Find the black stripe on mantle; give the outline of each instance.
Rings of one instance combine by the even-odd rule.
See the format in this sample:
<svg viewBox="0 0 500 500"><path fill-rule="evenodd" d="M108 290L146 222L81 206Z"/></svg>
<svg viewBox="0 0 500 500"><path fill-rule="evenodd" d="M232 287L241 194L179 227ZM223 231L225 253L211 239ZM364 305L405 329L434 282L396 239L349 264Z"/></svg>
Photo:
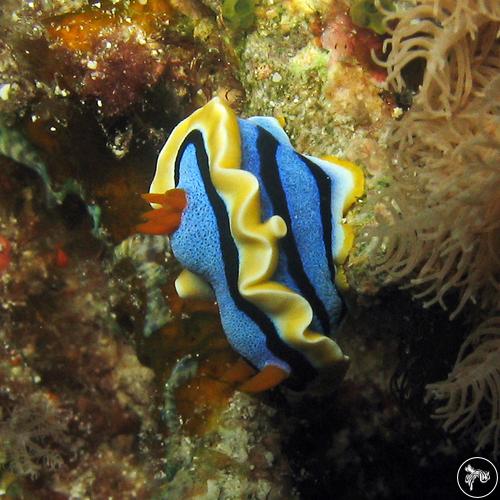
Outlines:
<svg viewBox="0 0 500 500"><path fill-rule="evenodd" d="M220 240L222 259L225 265L224 270L226 279L231 297L238 308L256 323L265 336L268 349L277 357L287 362L292 368L292 376L288 380L288 385L298 389L315 377L317 373L313 366L308 362L304 355L284 342L280 337L273 322L262 310L242 296L239 290L238 285L239 256L237 247L230 230L230 224L226 206L223 200L217 192L211 180L208 157L202 133L198 130L193 130L186 137L180 147L175 161L174 180L176 186L178 185L180 173L180 162L187 147L191 144L195 147L197 163L209 202L214 212Z"/></svg>
<svg viewBox="0 0 500 500"><path fill-rule="evenodd" d="M276 157L279 142L267 131L260 127L257 142L257 148L260 158L260 172L262 179L275 213L282 217L289 229L286 235L280 240L280 244L287 258L288 264L288 272L299 288L302 296L308 301L318 319L324 334L328 335L330 331L330 318L327 310L306 273L304 267L293 232L292 222L285 192L281 180ZM318 172L312 169L306 158L299 155L311 172L317 185L320 201L320 214L323 231L323 240L329 236L329 246L325 240L325 250L330 272L331 248L331 217L330 198L331 194L330 179L325 175L321 176ZM328 211L325 212L325 200L328 201Z"/></svg>

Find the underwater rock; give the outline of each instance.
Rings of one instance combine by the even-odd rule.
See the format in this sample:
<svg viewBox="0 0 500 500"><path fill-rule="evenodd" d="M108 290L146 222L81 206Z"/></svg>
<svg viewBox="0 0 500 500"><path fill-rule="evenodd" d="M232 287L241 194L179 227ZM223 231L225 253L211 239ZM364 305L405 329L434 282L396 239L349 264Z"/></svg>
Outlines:
<svg viewBox="0 0 500 500"><path fill-rule="evenodd" d="M179 431L168 439L166 449L167 475L166 479L168 484L163 491L166 498L240 498L244 496L260 499L298 498L292 487L292 480L288 463L281 450L281 437L273 421L276 410L270 406L242 393L236 393L228 403L227 407L218 417L216 427L202 436L185 434Z"/></svg>
<svg viewBox="0 0 500 500"><path fill-rule="evenodd" d="M0 31L3 35L0 47L0 67L3 71L0 83L0 112L8 114L13 119L29 115L31 120L49 121L53 127L78 127L78 114L90 115L104 131L109 146L121 141L119 156L124 156L125 143L112 133L120 121L120 128L142 133L154 133L155 129L168 126L168 120L184 109L190 109L220 88L240 88L232 67L232 54L216 29L215 14L201 4L160 0L127 0L118 2L73 3L31 2L29 7L10 2L4 7L0 19ZM158 106L163 113L154 112Z"/></svg>
<svg viewBox="0 0 500 500"><path fill-rule="evenodd" d="M391 116L391 108L383 101L382 92L370 75L370 71L359 65L348 66L331 64L329 51L321 47L321 32L328 27L330 9L325 10L324 17L313 22L310 15L305 17L295 15L287 9L288 3L279 8L263 3L276 11L276 15L270 18L258 17L257 30L246 37L241 49L242 67L240 71L247 97L242 114L249 116L256 115L273 116L284 121L286 131L297 149L314 155L331 154L357 162L358 158L346 155L346 149L354 142L371 138L383 148L383 130ZM353 83L358 87L349 89Z"/></svg>
<svg viewBox="0 0 500 500"><path fill-rule="evenodd" d="M167 2L158 2L157 21L148 14L148 8L137 10L130 6L128 11L120 7L111 10L105 9L94 9L47 20L47 33L51 55L64 69L62 76L67 92L74 93L84 98L92 96L100 111L104 117L123 114L131 106L144 96L146 90L153 86L165 70L166 63L161 46L153 40L160 16L166 20L171 16L172 11Z"/></svg>
<svg viewBox="0 0 500 500"><path fill-rule="evenodd" d="M370 70L372 74L382 81L386 78L383 71L373 60L371 55L372 49L376 55L380 57L382 53L382 38L371 31L355 25L352 15L352 9L348 11L346 6L336 3L324 21L324 25L321 40L322 46L330 50L330 59L331 63L342 62L353 64L357 63Z"/></svg>
<svg viewBox="0 0 500 500"><path fill-rule="evenodd" d="M222 0L222 15L226 21L230 24L231 27L237 31L250 29L255 21L255 0Z"/></svg>
<svg viewBox="0 0 500 500"><path fill-rule="evenodd" d="M146 337L167 324L172 318L171 313L165 301L161 287L166 284L169 275L172 271L173 266L167 269L166 263L171 257L167 239L160 236L149 236L133 235L119 244L114 251L114 268L124 259L130 259L133 264L138 277L144 281L144 287L146 291L146 309L143 332Z"/></svg>
<svg viewBox="0 0 500 500"><path fill-rule="evenodd" d="M80 184L72 179L66 180L59 190L54 189L53 184L48 172L47 166L42 157L39 150L33 146L21 132L6 123L0 118L0 154L17 162L31 169L39 175L42 182L45 193L45 202L50 207L63 204L65 200L73 195L80 198L84 198L83 190ZM86 210L92 221L92 231L94 236L102 239L106 237L106 233L100 225L100 216L101 212L99 207L91 202L85 205Z"/></svg>
<svg viewBox="0 0 500 500"><path fill-rule="evenodd" d="M8 268L11 260L11 245L8 239L1 235L0 236L0 272L1 272Z"/></svg>
<svg viewBox="0 0 500 500"><path fill-rule="evenodd" d="M178 432L182 424L182 418L177 411L176 392L181 386L189 382L195 376L199 366L197 359L189 354L179 360L175 365L167 381L164 385L164 398L162 414L164 421L171 432Z"/></svg>
<svg viewBox="0 0 500 500"><path fill-rule="evenodd" d="M389 11L394 10L395 6L392 0L379 0L378 5L376 0L355 0L352 4L349 11L350 16L353 22L358 26L367 28L380 35L387 33L388 29L385 25L385 16L383 11Z"/></svg>
<svg viewBox="0 0 500 500"><path fill-rule="evenodd" d="M117 461L124 463L138 445L137 435L140 430L144 437L155 432L153 373L139 362L134 349L119 337L113 306L121 292L105 273L105 245L91 234L91 225L87 214L76 226L60 211L64 204L50 207L45 202L43 181L32 171L8 161L2 156L0 174L0 231L11 243L11 262L0 276L0 293L3 299L0 314L1 353L0 362L0 381L1 435L2 478L10 470L15 472L7 491L32 491L36 483L29 476L42 475L45 492L70 494L75 486L74 471L86 478L88 495L98 484L88 477L98 477L100 445L111 448ZM134 491L140 481L151 486L156 470L135 457L130 463L130 478L126 487ZM23 415L32 415L32 401L46 401L47 411L36 410L38 420ZM100 478L100 488L112 490L114 482L112 474ZM19 438L10 437L9 432L16 432Z"/></svg>

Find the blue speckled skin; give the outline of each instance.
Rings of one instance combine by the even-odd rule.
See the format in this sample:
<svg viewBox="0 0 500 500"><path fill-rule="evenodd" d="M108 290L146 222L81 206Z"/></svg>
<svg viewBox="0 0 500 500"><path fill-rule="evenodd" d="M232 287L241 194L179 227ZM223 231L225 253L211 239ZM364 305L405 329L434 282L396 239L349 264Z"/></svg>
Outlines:
<svg viewBox="0 0 500 500"><path fill-rule="evenodd" d="M320 210L321 195L317 178L321 175L324 188L329 192L331 179L327 177L321 167L296 152L282 129L271 119L257 117L249 120L239 120L242 156L242 168L256 176L261 187L262 221L278 213L284 218L288 228L287 236L280 241L278 266L271 280L281 283L305 297L310 303L313 310L312 328L329 336L338 323L342 308L342 302L333 281L334 275L331 252L331 232L325 231L325 219L332 225L330 208L331 196L323 202L323 211ZM302 355L278 340L270 341L269 333L262 330L262 319L242 309L235 299L234 284L229 283L237 274L237 269L227 269L231 261L221 250L224 238L228 246L231 234L221 229L221 221L207 192L200 166L200 150L190 142L178 158L179 180L177 187L187 191L187 204L179 228L171 235L171 249L181 265L205 279L212 287L219 305L222 323L229 341L238 352L259 370L270 364L278 366L289 372L296 369L304 370L307 363ZM309 285L323 310L323 317L304 291ZM276 206L276 198L284 198L289 220ZM287 248L300 260L291 263ZM303 276L309 284L304 289ZM276 194L280 182L282 189ZM302 274L297 276L297 267Z"/></svg>
<svg viewBox="0 0 500 500"><path fill-rule="evenodd" d="M316 182L304 163L304 157L296 152L291 145L283 129L273 124L274 120L264 117L258 117L248 120L239 119L240 133L242 144L243 168L255 174L263 187L261 193L264 220L274 214L268 193L262 180L261 170L266 168L266 159L260 158L257 148L257 135L260 127L264 127L279 141L277 160L279 172L292 218L292 232L298 247L304 269L328 313L330 321L329 330L324 329L314 313L312 324L313 329L328 335L338 323L342 312L342 301L333 282L327 262L321 218L319 212L319 195ZM280 248L280 260L273 280L281 282L300 294L299 288L289 273L286 256Z"/></svg>
<svg viewBox="0 0 500 500"><path fill-rule="evenodd" d="M267 364L275 364L290 372L291 368L289 364L273 355L266 345L266 337L253 320L242 312L236 305L231 296L225 272L225 266L220 249L221 244L214 211L205 193L196 158L194 146L190 145L185 151L180 164L180 179L178 187L186 191L188 198L188 205L183 214L181 224L177 230L170 237L172 251L182 266L195 272L205 279L212 287L219 305L222 325L233 348L260 370Z"/></svg>

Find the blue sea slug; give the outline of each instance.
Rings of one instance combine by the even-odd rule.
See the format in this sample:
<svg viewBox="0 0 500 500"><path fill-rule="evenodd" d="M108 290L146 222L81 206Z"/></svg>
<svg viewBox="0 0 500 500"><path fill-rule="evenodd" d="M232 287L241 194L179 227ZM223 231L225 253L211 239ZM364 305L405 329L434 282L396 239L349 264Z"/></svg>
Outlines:
<svg viewBox="0 0 500 500"><path fill-rule="evenodd" d="M242 390L257 391L272 387L292 374L291 380L305 382L342 364L347 359L331 336L342 315L342 301L335 286L344 287L343 274L335 268L344 261L352 243L352 232L341 220L348 208L363 193L364 179L360 169L352 164L332 157L323 159L302 155L295 151L287 135L275 119L263 117L239 119L224 101L215 98L183 121L174 129L160 154L149 195L143 195L155 208L144 215L147 221L138 229L152 233L170 233L171 250L184 269L175 283L180 297L215 296L219 306L222 324L229 342L259 373L242 385Z"/></svg>

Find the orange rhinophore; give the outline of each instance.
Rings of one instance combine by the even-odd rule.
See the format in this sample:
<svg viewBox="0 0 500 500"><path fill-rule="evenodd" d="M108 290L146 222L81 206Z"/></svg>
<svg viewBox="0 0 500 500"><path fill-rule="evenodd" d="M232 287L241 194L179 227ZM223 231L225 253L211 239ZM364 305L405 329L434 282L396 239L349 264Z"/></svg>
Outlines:
<svg viewBox="0 0 500 500"><path fill-rule="evenodd" d="M143 214L143 218L148 222L136 226L136 230L146 234L170 234L176 230L180 225L182 213L187 205L187 201L185 191L181 189L176 188L168 190L162 194L151 193L142 195L142 198L149 203L159 204L161 207L149 211Z"/></svg>

